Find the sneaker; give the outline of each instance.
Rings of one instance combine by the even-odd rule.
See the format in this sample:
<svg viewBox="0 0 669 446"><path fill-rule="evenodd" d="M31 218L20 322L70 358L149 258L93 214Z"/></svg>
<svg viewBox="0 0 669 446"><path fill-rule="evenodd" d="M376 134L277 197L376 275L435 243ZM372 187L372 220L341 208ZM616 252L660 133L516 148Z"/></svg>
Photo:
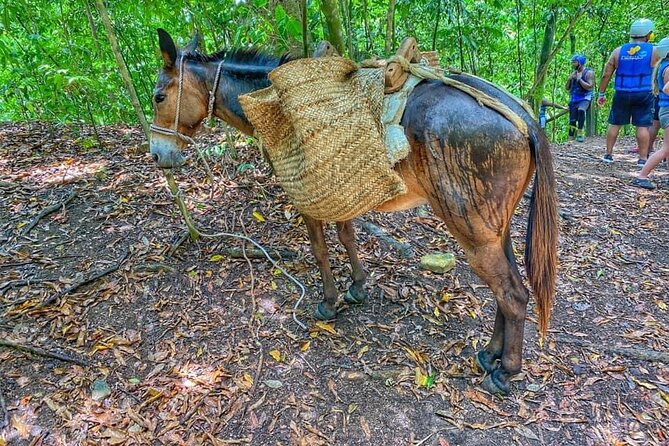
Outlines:
<svg viewBox="0 0 669 446"><path fill-rule="evenodd" d="M608 154L608 153L604 155L602 161L605 163L609 163L607 164L613 163L613 158L612 154Z"/></svg>
<svg viewBox="0 0 669 446"><path fill-rule="evenodd" d="M649 190L653 190L657 187L647 178L643 179L639 178L636 178L632 180L631 184L634 186L642 188Z"/></svg>
<svg viewBox="0 0 669 446"><path fill-rule="evenodd" d="M637 162L637 167L641 168L645 165L647 160L645 159L639 159Z"/></svg>
<svg viewBox="0 0 669 446"><path fill-rule="evenodd" d="M576 137L576 141L579 142L584 142L584 137L581 135L579 135Z"/></svg>

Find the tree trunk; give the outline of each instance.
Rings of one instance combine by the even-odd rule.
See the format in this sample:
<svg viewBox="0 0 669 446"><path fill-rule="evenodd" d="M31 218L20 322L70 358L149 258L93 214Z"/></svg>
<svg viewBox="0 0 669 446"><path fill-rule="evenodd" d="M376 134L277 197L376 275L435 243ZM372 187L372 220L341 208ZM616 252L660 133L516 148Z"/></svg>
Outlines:
<svg viewBox="0 0 669 446"><path fill-rule="evenodd" d="M97 31L97 27L94 21L89 2L88 0L84 0L86 14L89 24L97 52L97 54L102 54L101 49L99 44L99 40Z"/></svg>
<svg viewBox="0 0 669 446"><path fill-rule="evenodd" d="M147 140L150 138L149 125L147 121L137 95L129 72L119 48L112 24L104 4L103 0L96 0L96 5L99 12L109 40L119 69L124 82L132 104L138 119L141 124Z"/></svg>
<svg viewBox="0 0 669 446"><path fill-rule="evenodd" d="M371 35L369 23L368 6L367 0L362 0L363 4L363 21L364 29L366 40L366 52L369 53L373 51L373 41Z"/></svg>
<svg viewBox="0 0 669 446"><path fill-rule="evenodd" d="M303 52L304 58L309 57L308 38L308 23L307 4L307 0L300 0L300 8L302 27L302 34Z"/></svg>
<svg viewBox="0 0 669 446"><path fill-rule="evenodd" d="M465 70L464 50L463 47L464 44L460 18L461 16L461 2L458 0L456 3L456 11L457 29L458 39L459 45L460 69Z"/></svg>
<svg viewBox="0 0 669 446"><path fill-rule="evenodd" d="M340 16L337 0L321 0L320 3L321 10L325 18L327 30L327 39L337 50L339 54L343 56L345 53L345 48L343 40L342 26Z"/></svg>
<svg viewBox="0 0 669 446"><path fill-rule="evenodd" d="M576 37L574 33L572 31L569 35L570 45L570 56L573 56L576 52Z"/></svg>
<svg viewBox="0 0 669 446"><path fill-rule="evenodd" d="M531 105L535 110L541 102L543 95L543 89L546 71L547 71L550 60L549 59L555 38L557 19L557 8L553 8L550 12L545 27L543 41L535 78L535 83L533 87L532 95L528 98Z"/></svg>
<svg viewBox="0 0 669 446"><path fill-rule="evenodd" d="M433 30L432 41L432 45L431 50L434 51L436 50L436 44L437 34L440 22L441 14L441 5L442 1L441 0L437 0L437 4L436 17L435 24Z"/></svg>
<svg viewBox="0 0 669 446"><path fill-rule="evenodd" d="M545 64L540 64L538 65L534 83L526 95L526 99L532 103L536 97L538 98L540 103L541 96L536 93L537 89L543 86L544 80L550 64L566 39L576 26L580 18L585 12L592 2L592 0L587 0L572 17L568 26L559 40L554 46L547 58Z"/></svg>
<svg viewBox="0 0 669 446"><path fill-rule="evenodd" d="M387 14L386 31L385 46L384 48L385 52L385 56L390 55L393 48L394 36L394 16L395 10L396 0L390 0Z"/></svg>
<svg viewBox="0 0 669 446"><path fill-rule="evenodd" d="M520 0L517 0L516 5L516 47L517 57L518 79L518 84L519 94L522 94L524 77L523 72L522 54L521 41L521 29L522 25L521 20L522 5Z"/></svg>

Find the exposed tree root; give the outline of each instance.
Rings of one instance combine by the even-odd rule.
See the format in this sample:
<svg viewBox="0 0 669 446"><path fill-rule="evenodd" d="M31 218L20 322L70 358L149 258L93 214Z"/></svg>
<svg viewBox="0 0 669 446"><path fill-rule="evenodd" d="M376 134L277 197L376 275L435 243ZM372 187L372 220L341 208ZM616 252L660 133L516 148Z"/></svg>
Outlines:
<svg viewBox="0 0 669 446"><path fill-rule="evenodd" d="M0 339L0 346L21 350L41 356L56 359L63 361L72 363L83 366L87 366L89 364L87 362L59 353L47 351L47 350L18 343L4 339Z"/></svg>
<svg viewBox="0 0 669 446"><path fill-rule="evenodd" d="M603 352L627 357L628 358L647 361L658 362L669 364L669 353L637 347L630 348L615 346L609 346L600 344L596 344L582 339L576 339L565 336L558 336L557 338L558 342L575 345L585 348L595 352Z"/></svg>
<svg viewBox="0 0 669 446"><path fill-rule="evenodd" d="M83 280L77 282L64 290L57 293L47 299L35 307L32 308L28 311L33 312L51 304L61 297L71 293L80 287L96 280L119 269L130 253L127 247L120 259L114 264L102 270ZM8 319L7 322L15 320L19 318L22 314L18 314Z"/></svg>
<svg viewBox="0 0 669 446"><path fill-rule="evenodd" d="M73 189L68 196L64 200L60 202L47 207L40 211L38 215L22 230L22 235L26 235L38 224L41 219L50 214L65 206L76 197L76 193Z"/></svg>
<svg viewBox="0 0 669 446"><path fill-rule="evenodd" d="M356 220L366 232L378 238L399 253L404 258L412 258L416 255L409 244L400 242L389 235L381 228L370 222L362 220Z"/></svg>

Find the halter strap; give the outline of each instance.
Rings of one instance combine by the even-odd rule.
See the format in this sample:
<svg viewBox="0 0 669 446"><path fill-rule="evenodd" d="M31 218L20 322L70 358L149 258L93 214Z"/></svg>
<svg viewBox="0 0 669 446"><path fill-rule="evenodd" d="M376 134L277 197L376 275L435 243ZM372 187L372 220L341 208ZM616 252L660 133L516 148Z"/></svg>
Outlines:
<svg viewBox="0 0 669 446"><path fill-rule="evenodd" d="M183 69L184 63L184 55L182 54L180 58L179 67L178 91L174 123L172 129L170 129L158 126L152 123L149 127L152 132L174 137L180 139L188 144L195 144L193 138L179 132L178 127L180 115L180 108L182 95L184 71ZM211 120L213 115L216 92L217 90L224 61L221 61L218 65L212 90L209 91L208 110L207 116L208 120Z"/></svg>
<svg viewBox="0 0 669 446"><path fill-rule="evenodd" d="M217 67L216 73L212 90L209 91L209 97L208 108L207 121L211 121L213 117L215 98L216 93L220 79L221 72L224 61L221 60Z"/></svg>

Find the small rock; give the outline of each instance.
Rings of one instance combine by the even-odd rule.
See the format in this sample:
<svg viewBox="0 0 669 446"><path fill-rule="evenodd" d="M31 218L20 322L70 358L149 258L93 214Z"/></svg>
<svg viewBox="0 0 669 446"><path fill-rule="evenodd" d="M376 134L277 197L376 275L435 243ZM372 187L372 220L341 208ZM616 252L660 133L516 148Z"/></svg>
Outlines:
<svg viewBox="0 0 669 446"><path fill-rule="evenodd" d="M592 305L591 304L587 302L582 301L580 302L575 302L572 306L575 310L580 311L584 311L588 310Z"/></svg>
<svg viewBox="0 0 669 446"><path fill-rule="evenodd" d="M587 370L587 366L580 364L575 364L572 369L575 375L580 375L584 374Z"/></svg>
<svg viewBox="0 0 669 446"><path fill-rule="evenodd" d="M451 253L438 253L436 254L429 254L422 257L420 261L420 267L426 270L437 273L445 273L451 270L455 267L456 261L455 256Z"/></svg>
<svg viewBox="0 0 669 446"><path fill-rule="evenodd" d="M111 390L109 386L104 379L97 379L92 383L91 388L92 395L91 396L93 400L97 401L101 401L111 394Z"/></svg>
<svg viewBox="0 0 669 446"><path fill-rule="evenodd" d="M529 391L533 392L537 392L540 390L541 386L538 384L537 384L531 383L533 384L528 384L526 388Z"/></svg>
<svg viewBox="0 0 669 446"><path fill-rule="evenodd" d="M277 380L266 380L264 383L269 387L275 389L279 388L283 386L283 384L281 381Z"/></svg>

